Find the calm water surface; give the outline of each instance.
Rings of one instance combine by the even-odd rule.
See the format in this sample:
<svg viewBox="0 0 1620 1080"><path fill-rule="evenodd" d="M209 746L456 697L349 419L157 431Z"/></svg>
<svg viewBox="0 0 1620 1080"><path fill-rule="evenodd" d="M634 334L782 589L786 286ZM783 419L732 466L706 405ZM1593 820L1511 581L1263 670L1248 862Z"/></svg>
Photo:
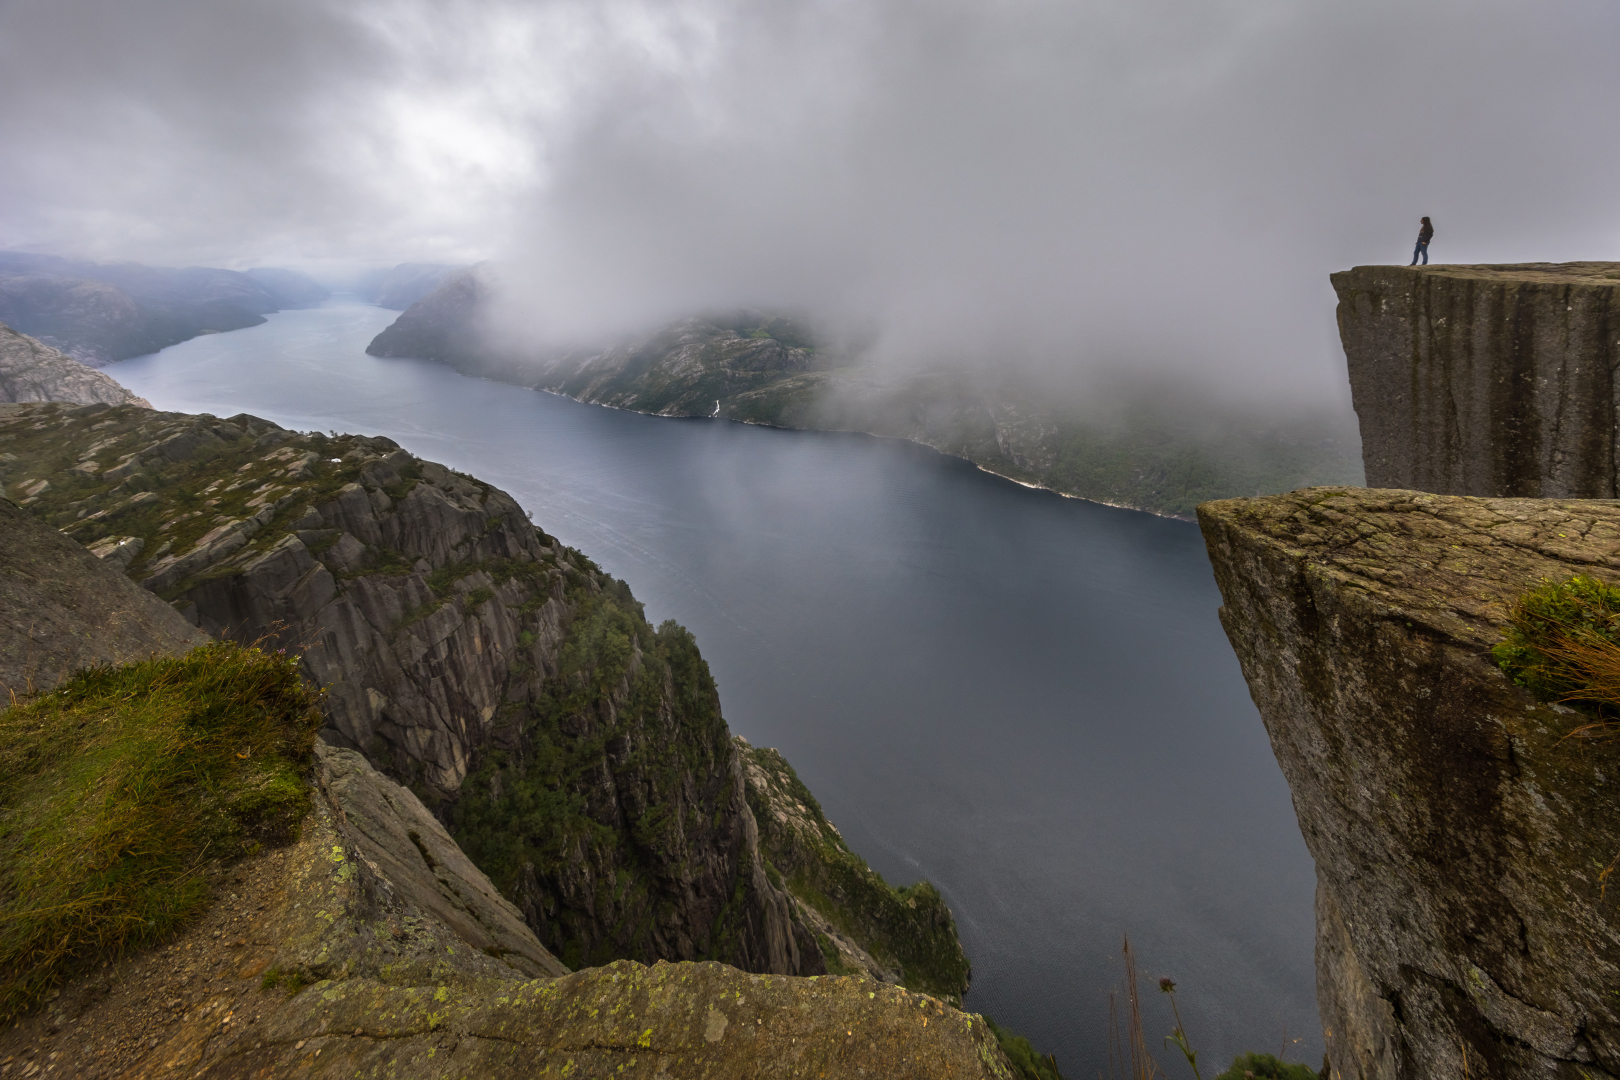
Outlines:
<svg viewBox="0 0 1620 1080"><path fill-rule="evenodd" d="M930 878L949 899L975 972L968 1005L1027 1035L1074 1080L1105 1070L1109 989L1123 985L1118 946L1128 931L1144 978L1175 977L1190 1038L1207 1063L1221 1067L1246 1048L1319 1063L1322 1050L1313 992L1312 871L1281 775L1215 614L1220 602L1196 526L1031 491L911 444L856 435L787 432L718 421L657 419L464 377L437 363L369 358L363 348L397 313L340 299L318 309L281 313L261 327L199 338L108 370L160 409L230 415L244 410L296 429L386 434L414 453L476 475L511 492L542 526L630 583L653 623L672 617L693 629L715 674L732 731L785 752L852 846L894 883ZM1145 1002L1150 1046L1174 1026L1156 989ZM1192 1074L1166 1051L1158 1055L1172 1077Z"/></svg>

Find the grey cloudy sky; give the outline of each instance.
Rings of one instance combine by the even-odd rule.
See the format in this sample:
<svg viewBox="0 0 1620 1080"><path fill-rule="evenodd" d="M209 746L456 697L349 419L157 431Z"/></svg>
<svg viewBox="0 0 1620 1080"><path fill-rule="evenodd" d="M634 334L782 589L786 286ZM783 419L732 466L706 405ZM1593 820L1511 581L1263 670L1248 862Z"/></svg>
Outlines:
<svg viewBox="0 0 1620 1080"><path fill-rule="evenodd" d="M1118 366L1200 374L1252 393L1340 395L1342 380L1326 274L1356 263L1406 261L1421 213L1435 217L1437 261L1504 261L1620 258L1614 101L1620 100L1620 9L1606 0L1359 0L1355 4L1308 0L534 0L233 0L0 0L0 246L167 264L296 265L320 271L379 261L499 259L512 283L512 308L551 337L593 333L713 305L790 306L878 328L882 353L897 362L1025 360L1078 371Z"/></svg>

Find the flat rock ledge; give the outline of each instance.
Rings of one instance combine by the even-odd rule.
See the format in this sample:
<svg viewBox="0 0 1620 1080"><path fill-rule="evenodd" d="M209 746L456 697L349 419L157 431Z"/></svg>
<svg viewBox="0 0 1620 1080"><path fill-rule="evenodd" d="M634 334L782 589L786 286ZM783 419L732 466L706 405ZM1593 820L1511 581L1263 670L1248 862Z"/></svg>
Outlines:
<svg viewBox="0 0 1620 1080"><path fill-rule="evenodd" d="M1541 582L1583 573L1620 585L1620 502L1439 496L1404 490L1314 488L1279 496L1206 503L1198 515L1224 601L1221 616L1290 787L1301 828L1317 866L1318 998L1335 1077L1620 1077L1620 880L1607 896L1600 876L1620 855L1620 739L1565 738L1583 719L1560 707L1543 705L1509 682L1489 658L1512 600Z"/></svg>
<svg viewBox="0 0 1620 1080"><path fill-rule="evenodd" d="M986 1022L934 998L864 978L755 975L718 962L641 964L623 961L571 973L542 947L515 910L466 859L413 794L382 776L353 751L317 746L314 806L298 843L228 867L215 879L215 907L171 941L84 976L53 995L45 1007L0 1033L0 1067L7 1075L146 1078L285 1078L641 1077L649 1080L844 1077L1013 1079L1013 1074Z"/></svg>

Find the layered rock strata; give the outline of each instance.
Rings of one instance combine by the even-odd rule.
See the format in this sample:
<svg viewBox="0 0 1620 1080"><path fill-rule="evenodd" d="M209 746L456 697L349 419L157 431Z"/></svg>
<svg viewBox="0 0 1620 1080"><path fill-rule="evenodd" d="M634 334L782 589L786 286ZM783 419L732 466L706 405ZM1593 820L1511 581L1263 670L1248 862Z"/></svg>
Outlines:
<svg viewBox="0 0 1620 1080"><path fill-rule="evenodd" d="M826 969L815 939L765 872L737 752L732 746L712 678L689 633L672 623L652 628L628 588L534 526L506 493L405 452L386 439L294 433L245 414L227 420L138 409L33 405L0 410L0 454L10 454L7 492L40 518L112 560L129 551L128 574L213 633L303 652L306 673L329 691L327 742L357 750L415 790L440 815L470 857L520 909L543 943L574 967L616 959L720 959L757 972L816 974Z"/></svg>
<svg viewBox="0 0 1620 1080"><path fill-rule="evenodd" d="M1360 425L1367 482L1370 486L1411 488L1445 494L1554 498L1613 498L1620 494L1616 373L1620 368L1620 262L1483 266L1363 266L1331 276L1339 298L1338 321Z"/></svg>
<svg viewBox="0 0 1620 1080"><path fill-rule="evenodd" d="M639 964L627 961L569 974L538 942L517 913L465 859L421 803L350 751L317 746L315 805L296 844L216 872L214 908L170 943L119 962L65 987L44 1009L0 1033L0 1058L18 1075L144 1078L575 1076L702 1078L865 1076L1012 1080L1011 1071L986 1023L933 998L861 979L751 975L719 963Z"/></svg>
<svg viewBox="0 0 1620 1080"><path fill-rule="evenodd" d="M134 404L150 408L150 403L130 392L105 373L88 367L64 353L0 323L0 403L53 401L80 404Z"/></svg>
<svg viewBox="0 0 1620 1080"><path fill-rule="evenodd" d="M1601 502L1443 497L1406 490L1308 489L1287 495L1204 504L1199 516L1225 605L1220 614L1291 788L1303 835L1318 867L1318 996L1335 1077L1620 1077L1620 917L1604 883L1620 852L1620 818L1613 789L1620 775L1620 740L1568 737L1585 719L1535 700L1508 681L1488 657L1512 600L1540 582L1582 573L1620 584L1620 505Z"/></svg>

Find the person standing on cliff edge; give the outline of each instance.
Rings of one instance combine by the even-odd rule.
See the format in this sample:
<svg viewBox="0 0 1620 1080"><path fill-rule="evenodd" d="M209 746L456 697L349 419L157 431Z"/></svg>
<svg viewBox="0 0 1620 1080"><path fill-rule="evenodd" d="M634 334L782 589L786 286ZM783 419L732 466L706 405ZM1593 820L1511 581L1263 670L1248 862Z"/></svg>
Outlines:
<svg viewBox="0 0 1620 1080"><path fill-rule="evenodd" d="M1411 265L1418 265L1420 256L1424 265L1428 265L1428 245L1434 234L1434 229L1429 217L1425 216L1421 218L1421 225L1416 244Z"/></svg>

